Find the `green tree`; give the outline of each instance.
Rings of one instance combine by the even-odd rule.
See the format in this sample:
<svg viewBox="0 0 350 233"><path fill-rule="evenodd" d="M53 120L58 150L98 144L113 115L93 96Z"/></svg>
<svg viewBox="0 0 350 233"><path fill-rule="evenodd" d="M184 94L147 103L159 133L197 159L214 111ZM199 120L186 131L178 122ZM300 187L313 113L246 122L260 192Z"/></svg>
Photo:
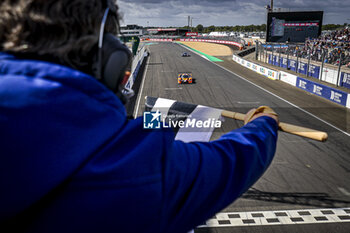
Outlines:
<svg viewBox="0 0 350 233"><path fill-rule="evenodd" d="M196 28L196 31L200 33L202 33L204 29L204 26L202 24L198 24Z"/></svg>
<svg viewBox="0 0 350 233"><path fill-rule="evenodd" d="M260 24L259 31L266 31L266 24L262 24L261 26Z"/></svg>
<svg viewBox="0 0 350 233"><path fill-rule="evenodd" d="M341 25L337 24L327 24L322 26L322 30L335 30L341 27Z"/></svg>
<svg viewBox="0 0 350 233"><path fill-rule="evenodd" d="M255 32L266 31L266 24L257 25L253 25L253 24L251 25L244 25L226 26L218 26L212 25L208 27L203 27L203 32L208 33L214 31L224 31L228 32L232 31L239 32ZM200 25L196 26L198 27ZM199 32L198 28L196 28L198 30Z"/></svg>
<svg viewBox="0 0 350 233"><path fill-rule="evenodd" d="M210 32L211 32L215 31L216 27L214 25L210 25L212 26L209 26L207 31Z"/></svg>

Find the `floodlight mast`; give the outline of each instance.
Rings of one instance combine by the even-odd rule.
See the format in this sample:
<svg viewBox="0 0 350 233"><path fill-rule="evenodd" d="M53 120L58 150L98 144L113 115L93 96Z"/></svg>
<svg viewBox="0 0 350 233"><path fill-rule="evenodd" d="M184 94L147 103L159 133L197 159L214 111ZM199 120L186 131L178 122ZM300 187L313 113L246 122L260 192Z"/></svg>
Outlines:
<svg viewBox="0 0 350 233"><path fill-rule="evenodd" d="M273 12L273 0L271 0L270 5L271 8L270 11Z"/></svg>

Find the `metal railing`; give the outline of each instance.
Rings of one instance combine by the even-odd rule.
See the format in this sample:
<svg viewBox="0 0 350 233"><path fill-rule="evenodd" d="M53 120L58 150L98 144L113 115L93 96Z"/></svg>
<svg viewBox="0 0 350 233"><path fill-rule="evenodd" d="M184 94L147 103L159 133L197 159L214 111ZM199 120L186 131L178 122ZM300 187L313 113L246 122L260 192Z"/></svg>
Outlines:
<svg viewBox="0 0 350 233"><path fill-rule="evenodd" d="M350 83L348 84L347 77L350 75L350 51L339 47L334 48L315 46L307 46L304 44L281 44L271 43L263 44L257 41L256 44L256 59L266 63L285 68L305 75L319 79L319 80L331 83L337 86L344 86L343 83L346 82L345 86L349 85L350 89Z"/></svg>

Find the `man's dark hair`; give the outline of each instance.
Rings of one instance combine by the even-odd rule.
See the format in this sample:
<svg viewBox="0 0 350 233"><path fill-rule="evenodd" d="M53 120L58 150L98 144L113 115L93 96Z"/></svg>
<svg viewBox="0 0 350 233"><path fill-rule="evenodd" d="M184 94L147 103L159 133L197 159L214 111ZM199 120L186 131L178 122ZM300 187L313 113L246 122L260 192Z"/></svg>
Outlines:
<svg viewBox="0 0 350 233"><path fill-rule="evenodd" d="M112 8L107 19L105 31L115 34L119 32L119 20L117 12L118 8L113 0L4 0L0 2L0 51L4 51L17 54L21 56L46 60L55 61L61 64L69 66L87 73L92 74L92 66L94 54L97 52L97 47L100 25L105 9L108 7Z"/></svg>

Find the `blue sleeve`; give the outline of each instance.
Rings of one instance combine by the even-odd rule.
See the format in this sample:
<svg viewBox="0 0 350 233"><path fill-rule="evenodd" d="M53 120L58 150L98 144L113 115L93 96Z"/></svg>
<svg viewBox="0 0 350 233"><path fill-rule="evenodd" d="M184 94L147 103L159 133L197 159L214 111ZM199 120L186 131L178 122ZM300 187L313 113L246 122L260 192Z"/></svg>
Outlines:
<svg viewBox="0 0 350 233"><path fill-rule="evenodd" d="M260 117L241 128L230 132L224 135L218 140L208 143L194 142L196 143L184 143L180 141L175 141L166 156L163 174L163 201L162 220L164 232L170 232L174 229L186 231L200 224L231 203L256 182L258 178L262 175L272 161L276 149L277 133L278 127L276 121L269 117Z"/></svg>

